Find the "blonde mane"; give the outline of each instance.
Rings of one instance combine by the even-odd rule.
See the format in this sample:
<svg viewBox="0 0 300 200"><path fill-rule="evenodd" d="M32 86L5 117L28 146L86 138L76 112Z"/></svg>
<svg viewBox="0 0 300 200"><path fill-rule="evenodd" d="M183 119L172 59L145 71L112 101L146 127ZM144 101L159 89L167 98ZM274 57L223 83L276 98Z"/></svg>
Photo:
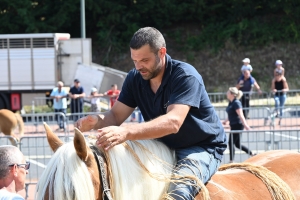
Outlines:
<svg viewBox="0 0 300 200"><path fill-rule="evenodd" d="M177 176L172 173L176 163L175 152L159 141L153 140L141 140L139 141L127 141L124 143L116 146L108 151L103 151L107 161L109 173L110 187L113 198L119 200L129 200L136 199L151 200L156 199L169 198L167 191L170 182L179 182L186 181L186 178L193 177L182 175ZM49 190L49 199L79 200L83 199L88 200L95 200L94 190L91 177L92 175L88 170L86 165L77 155L73 142L70 142L59 147L50 160L37 185L36 194L36 199L40 200L44 199L45 192ZM93 145L95 144L95 140L91 139L86 143Z"/></svg>
<svg viewBox="0 0 300 200"><path fill-rule="evenodd" d="M91 176L84 162L80 160L76 153L73 142L70 142L63 145L59 148L57 150L50 160L46 168L40 178L37 185L35 199L40 200L44 199L44 195L47 189L49 190L49 199L53 199L58 200L62 199L65 200L95 200L94 191Z"/></svg>
<svg viewBox="0 0 300 200"><path fill-rule="evenodd" d="M161 199L166 192L171 179L172 170L176 161L174 151L171 150L166 146L160 142L153 140L141 140L139 141L127 141L126 143L116 146L107 152L108 156L108 162L111 169L112 182L110 183L112 193L115 199L122 200L142 199L145 200ZM134 155L129 151L128 147L134 151ZM138 162L135 155L139 158Z"/></svg>

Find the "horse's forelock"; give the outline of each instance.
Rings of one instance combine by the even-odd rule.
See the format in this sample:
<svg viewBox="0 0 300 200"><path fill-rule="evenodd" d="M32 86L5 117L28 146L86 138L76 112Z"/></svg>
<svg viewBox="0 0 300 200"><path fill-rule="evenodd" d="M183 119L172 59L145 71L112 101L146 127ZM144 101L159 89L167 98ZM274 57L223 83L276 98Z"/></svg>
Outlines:
<svg viewBox="0 0 300 200"><path fill-rule="evenodd" d="M73 142L65 144L58 149L52 157L47 165L47 167L44 171L38 182L36 192L36 199L44 199L45 194L48 189L49 199L63 199L67 200L82 199L93 200L95 199L94 190L92 182L91 175L88 170L88 169L82 160L80 160L76 153Z"/></svg>

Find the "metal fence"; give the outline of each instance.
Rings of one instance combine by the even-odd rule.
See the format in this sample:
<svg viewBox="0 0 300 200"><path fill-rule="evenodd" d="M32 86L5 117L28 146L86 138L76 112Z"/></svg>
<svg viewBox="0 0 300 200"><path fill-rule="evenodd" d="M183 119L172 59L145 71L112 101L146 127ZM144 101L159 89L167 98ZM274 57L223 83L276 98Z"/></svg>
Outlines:
<svg viewBox="0 0 300 200"><path fill-rule="evenodd" d="M228 138L233 136L233 134L240 134L241 141L241 145L244 145L255 154L258 154L270 150L276 150L280 149L289 150L293 151L300 152L300 129L287 129L285 130L268 130L236 131L226 131ZM248 153L241 150L241 146L235 147L236 151L235 152L235 157L234 162L241 162L245 160L250 157L251 157ZM229 163L229 146L225 152L225 154L222 163ZM235 146L232 140L231 139L231 146Z"/></svg>
<svg viewBox="0 0 300 200"><path fill-rule="evenodd" d="M274 96L272 92L263 92L260 94L257 92L245 92L242 94L249 94L251 98L250 99L250 104L253 106L265 106L269 107L274 105ZM208 95L212 104L216 107L223 107L227 105L225 104L228 104L227 96L227 92L219 92L217 93L208 93ZM287 99L286 100L286 105L300 105L300 90L290 90L286 92Z"/></svg>
<svg viewBox="0 0 300 200"><path fill-rule="evenodd" d="M284 106L284 114L282 118L276 118L271 101L275 101L271 97L270 93L263 93L261 96L253 92L251 102L257 99L263 102L267 102L267 104L263 103L261 105L248 108L250 113L250 119L247 119L248 124L252 127L252 131L230 131L228 126L224 128L229 139L230 133L235 134L240 134L242 144L248 147L253 153L258 154L262 152L274 149L285 149L300 152L300 101L298 97L300 90L297 90L288 92L288 98L296 97L295 103ZM49 108L45 98L35 98L32 105L32 114L22 114L25 125L25 130L26 136L21 137L18 146L25 156L31 163L31 167L26 180L26 193L28 196L28 189L31 185L35 185L50 159L53 153L48 144L45 134L43 122L46 122L50 127L63 141L67 142L72 141L73 137L74 123L78 118L91 114L101 114L93 112L73 113L56 113L52 111L48 113L43 112L43 110L39 110L40 113L36 113L38 106L45 106ZM227 106L226 93L210 93L210 98L213 104L223 103L214 107L221 120L227 119L226 106ZM236 148L234 162L241 162L250 157L247 153ZM14 138L7 136L0 136L0 145L11 144L11 140L17 142ZM139 122L138 116L140 116L140 111L135 109L134 115L129 117L125 122L131 122L133 117ZM64 131L58 130L58 118L64 121L66 125ZM229 148L226 149L222 162L223 164L229 162Z"/></svg>
<svg viewBox="0 0 300 200"><path fill-rule="evenodd" d="M241 134L241 144L247 146L254 154L258 154L263 152L274 149L282 149L295 151L300 152L300 130L270 130L266 131L264 130L262 131L227 131L228 139L230 133L235 134ZM31 168L29 169L29 173L26 180L26 199L28 196L28 189L33 185L35 185L46 167L53 153L48 144L47 139L45 135L36 136L35 134L31 136L25 136L21 138L19 145L20 150L24 153L25 158L31 162ZM238 149L236 146L235 157L234 162L241 162L245 160L251 156L246 153L240 150L238 145ZM222 164L229 162L229 150L228 147L223 156ZM10 144L9 137L0 137L1 145ZM67 142L71 142L73 138L71 134L70 136L59 136L63 141Z"/></svg>
<svg viewBox="0 0 300 200"><path fill-rule="evenodd" d="M50 112L54 112L53 105L53 99L49 97L36 97L32 100L32 104L30 105L26 105L26 111L30 113L39 113ZM109 99L104 97L99 97L99 100L98 105L100 109L100 110L104 111L109 110ZM85 97L84 99L83 97L83 102L82 107L83 111L88 111L91 106L91 99L87 97ZM81 106L82 105L78 103L80 101L76 101L77 103L78 104L72 105L73 107L72 111L73 110L79 110ZM67 102L68 108L67 108L71 113L71 99L67 98Z"/></svg>

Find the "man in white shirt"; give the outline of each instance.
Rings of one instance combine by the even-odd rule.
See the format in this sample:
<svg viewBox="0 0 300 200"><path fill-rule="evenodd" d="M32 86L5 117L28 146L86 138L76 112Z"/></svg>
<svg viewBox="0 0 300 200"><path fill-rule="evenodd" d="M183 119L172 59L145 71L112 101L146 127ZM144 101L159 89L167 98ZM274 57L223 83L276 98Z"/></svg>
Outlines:
<svg viewBox="0 0 300 200"><path fill-rule="evenodd" d="M56 112L60 112L65 114L63 115L66 115L67 105L67 99L68 95L67 91L63 88L64 83L60 81L57 83L57 87L53 89L50 95L50 97L54 99L53 102L53 107L55 111ZM66 127L66 123L62 115L56 115L55 117L59 126L58 130L62 130L64 131Z"/></svg>

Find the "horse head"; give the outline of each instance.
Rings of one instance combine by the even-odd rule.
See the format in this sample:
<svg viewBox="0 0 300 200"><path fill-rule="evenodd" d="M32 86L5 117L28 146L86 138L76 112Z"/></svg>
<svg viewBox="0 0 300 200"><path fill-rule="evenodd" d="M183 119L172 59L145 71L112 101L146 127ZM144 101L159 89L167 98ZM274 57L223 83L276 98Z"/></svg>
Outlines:
<svg viewBox="0 0 300 200"><path fill-rule="evenodd" d="M97 200L102 198L98 167L92 151L89 147L82 133L76 128L73 143L68 143L64 144L57 135L53 133L53 132L47 124L44 124L46 131L48 143L54 153L51 160L49 161L48 165L40 179L37 188L36 199L64 199L68 200L79 199L86 199Z"/></svg>

